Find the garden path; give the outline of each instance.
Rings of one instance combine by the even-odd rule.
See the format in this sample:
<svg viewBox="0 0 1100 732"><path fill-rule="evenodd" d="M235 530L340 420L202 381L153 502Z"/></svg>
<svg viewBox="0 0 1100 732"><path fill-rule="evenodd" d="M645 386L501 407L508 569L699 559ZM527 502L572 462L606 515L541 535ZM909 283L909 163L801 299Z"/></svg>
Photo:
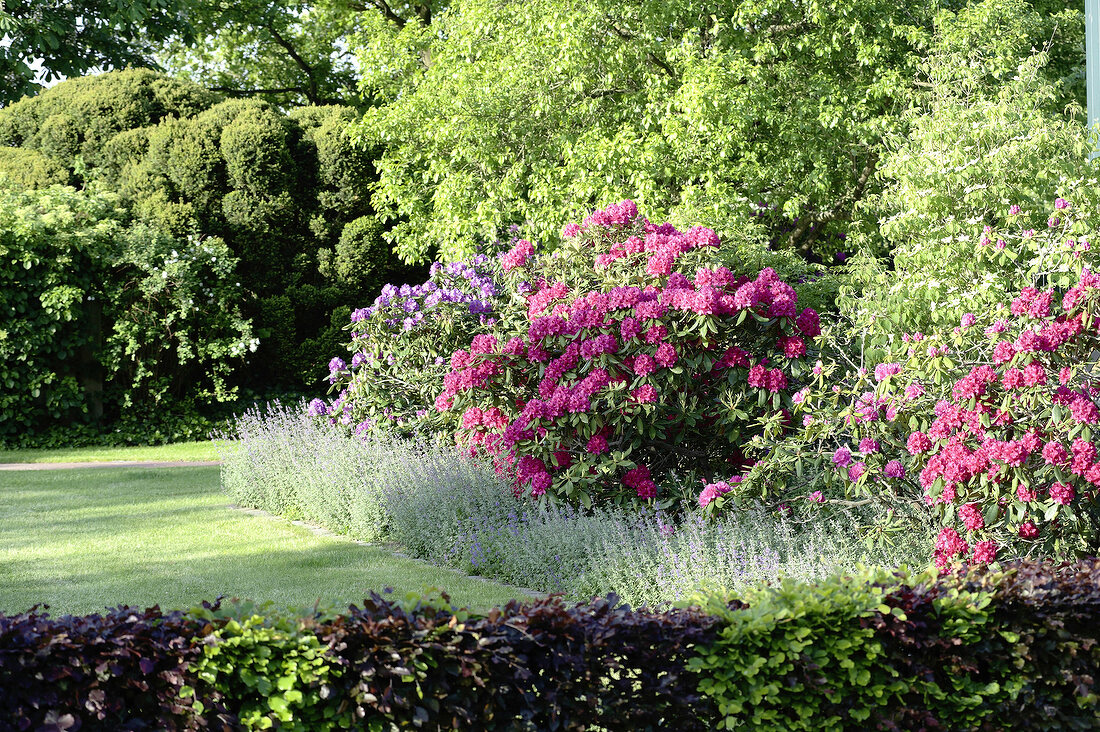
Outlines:
<svg viewBox="0 0 1100 732"><path fill-rule="evenodd" d="M0 463L0 471L7 470L54 470L61 469L127 467L152 468L193 467L220 465L220 461L107 461L103 462L11 463Z"/></svg>

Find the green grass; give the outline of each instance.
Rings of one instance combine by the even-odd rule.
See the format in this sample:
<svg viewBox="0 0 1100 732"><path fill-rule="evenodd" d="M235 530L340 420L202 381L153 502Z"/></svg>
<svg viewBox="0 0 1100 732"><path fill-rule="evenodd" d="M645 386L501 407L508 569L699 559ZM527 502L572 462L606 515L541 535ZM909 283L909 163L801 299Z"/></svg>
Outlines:
<svg viewBox="0 0 1100 732"><path fill-rule="evenodd" d="M165 609L188 608L219 595L274 602L282 607L310 607L317 601L344 604L360 602L369 591L391 586L401 594L434 586L447 590L455 603L483 610L518 596L516 589L474 579L340 538L319 536L281 519L248 514L229 508L227 498L220 492L218 467L162 469L120 468L0 472L0 613L20 612L37 603L49 603L52 613L85 614L120 604L144 607L158 604Z"/></svg>
<svg viewBox="0 0 1100 732"><path fill-rule="evenodd" d="M124 447L97 447L42 449L0 449L0 463L98 462L119 461L211 461L219 459L211 441L203 441L154 446Z"/></svg>

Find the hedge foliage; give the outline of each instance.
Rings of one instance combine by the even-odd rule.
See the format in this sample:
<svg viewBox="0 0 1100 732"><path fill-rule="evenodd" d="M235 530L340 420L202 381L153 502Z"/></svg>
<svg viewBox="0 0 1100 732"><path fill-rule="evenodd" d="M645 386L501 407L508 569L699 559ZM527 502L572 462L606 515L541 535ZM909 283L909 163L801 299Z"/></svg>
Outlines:
<svg viewBox="0 0 1100 732"><path fill-rule="evenodd" d="M121 608L102 616L50 618L36 609L0 621L0 730L39 729L342 729L614 730L748 728L756 730L1095 729L1100 720L1096 681L1100 665L1100 559L1057 565L1028 562L957 575L881 575L766 588L742 599L711 598L705 607L632 611L613 596L570 607L558 597L508 605L481 615L453 608L441 593L397 600L376 594L337 617L315 610L299 617L248 603L206 604L186 614Z"/></svg>
<svg viewBox="0 0 1100 732"><path fill-rule="evenodd" d="M89 193L58 186L37 192L9 188L0 183L0 442L53 424L116 421L139 412L150 434L168 418L166 404L189 397L215 401L230 396L226 378L253 344L252 329L239 308L240 290L235 281L235 259L221 239L176 238L131 218L114 195Z"/></svg>
<svg viewBox="0 0 1100 732"><path fill-rule="evenodd" d="M323 375L322 366L345 339L340 329L354 305L371 299L389 276L406 274L381 238L382 228L369 204L374 151L352 145L343 130L356 116L352 109L336 106L299 108L289 113L257 100L223 100L195 84L136 69L70 80L0 110L0 172L23 185L37 188L60 182L88 189L117 191L123 204L142 222L174 237L219 237L238 261L235 271L241 286L239 303L260 341L260 350L235 380L239 384L290 387L314 386Z"/></svg>

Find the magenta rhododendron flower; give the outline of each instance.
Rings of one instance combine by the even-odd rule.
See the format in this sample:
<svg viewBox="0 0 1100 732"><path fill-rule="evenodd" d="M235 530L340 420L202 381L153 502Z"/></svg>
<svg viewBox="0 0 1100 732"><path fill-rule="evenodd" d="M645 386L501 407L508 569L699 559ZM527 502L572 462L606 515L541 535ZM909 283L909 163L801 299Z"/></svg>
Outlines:
<svg viewBox="0 0 1100 732"><path fill-rule="evenodd" d="M835 465L842 468L846 467L851 463L852 459L851 450L847 447L841 447L835 451L832 460Z"/></svg>
<svg viewBox="0 0 1100 732"><path fill-rule="evenodd" d="M629 471L624 475L623 480L624 485L633 488L638 498L647 499L656 497L656 487L654 482L651 477L648 467L641 465Z"/></svg>
<svg viewBox="0 0 1100 732"><path fill-rule="evenodd" d="M1029 503L1036 500L1038 493L1036 490L1027 485L1022 484L1017 487L1016 492L1017 499L1022 503Z"/></svg>
<svg viewBox="0 0 1100 732"><path fill-rule="evenodd" d="M962 538L954 528L944 527L936 538L934 549L934 559L937 566L942 567L946 565L952 560L958 557L964 556L969 553L969 546Z"/></svg>
<svg viewBox="0 0 1100 732"><path fill-rule="evenodd" d="M887 462L884 469L884 474L890 478L903 478L905 475L905 469L902 463L898 459L894 459Z"/></svg>
<svg viewBox="0 0 1100 732"><path fill-rule="evenodd" d="M785 336L779 339L778 346L786 357L791 358L796 358L805 355L806 351L806 347L804 341L797 336Z"/></svg>
<svg viewBox="0 0 1100 732"><path fill-rule="evenodd" d="M854 482L858 481L866 472L866 464L863 462L854 462L848 469L848 476L850 481Z"/></svg>
<svg viewBox="0 0 1100 732"><path fill-rule="evenodd" d="M1056 482L1050 486L1049 491L1051 499L1054 503L1062 505L1068 505L1075 499L1075 491L1072 485L1066 483Z"/></svg>
<svg viewBox="0 0 1100 732"><path fill-rule="evenodd" d="M959 517L967 531L974 531L984 527L984 519L980 509L977 504L969 503L959 507Z"/></svg>
<svg viewBox="0 0 1100 732"><path fill-rule="evenodd" d="M507 272L520 267L523 267L534 253L534 247L529 241L521 240L510 250L500 257L500 261L503 269Z"/></svg>
<svg viewBox="0 0 1100 732"><path fill-rule="evenodd" d="M972 562L977 565L984 565L992 563L996 559L997 553L997 549L996 544L992 541L987 540L976 542L972 558Z"/></svg>
<svg viewBox="0 0 1100 732"><path fill-rule="evenodd" d="M875 453L879 451L880 447L879 443L870 437L862 439L859 444L859 452L866 454Z"/></svg>
<svg viewBox="0 0 1100 732"><path fill-rule="evenodd" d="M678 355L675 348L670 343L663 343L658 346L655 355L656 362L663 367L668 368L674 365L678 359Z"/></svg>
<svg viewBox="0 0 1100 732"><path fill-rule="evenodd" d="M876 381L881 382L892 376L899 374L902 370L901 364L895 363L884 363L876 365L875 374Z"/></svg>
<svg viewBox="0 0 1100 732"><path fill-rule="evenodd" d="M738 475L726 481L719 481L707 484L698 496L698 502L701 507L705 508L711 503L719 497L729 492L733 489L733 485L741 482L742 478Z"/></svg>
<svg viewBox="0 0 1100 732"><path fill-rule="evenodd" d="M924 433L918 431L912 433L907 440L907 450L912 455L917 455L927 452L932 449L933 444L930 438Z"/></svg>

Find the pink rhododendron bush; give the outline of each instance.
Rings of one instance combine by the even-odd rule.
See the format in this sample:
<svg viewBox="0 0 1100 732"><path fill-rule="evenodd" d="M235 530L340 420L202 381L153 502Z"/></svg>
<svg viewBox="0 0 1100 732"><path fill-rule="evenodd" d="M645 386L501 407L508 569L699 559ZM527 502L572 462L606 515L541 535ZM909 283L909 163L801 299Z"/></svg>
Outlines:
<svg viewBox="0 0 1100 732"><path fill-rule="evenodd" d="M872 501L898 506L909 500L927 508L940 525L933 552L939 566L959 560L977 564L1023 555L1095 554L1100 541L1097 493L1100 482L1100 456L1097 449L1100 385L1096 364L1100 351L1100 276L1087 268L1089 244L1078 236L1062 240L1053 255L1078 269L1077 279L1061 291L1027 287L997 309L980 315L967 313L953 330L938 334L906 333L897 338L883 362L837 379L838 365L816 365L816 381L795 395L800 432L789 440L767 431L755 441L763 459L723 501L750 496L771 498L785 510L807 515L830 506L840 508ZM878 530L906 530L902 524ZM1059 200L1058 211L1069 205Z"/></svg>
<svg viewBox="0 0 1100 732"><path fill-rule="evenodd" d="M475 336L469 348L454 352L435 407L461 416L457 442L471 451L491 456L500 472L512 479L517 494L591 503L661 499L659 486L669 482L691 487L692 498L714 479L738 473L744 462L738 446L749 438L760 416L788 411L793 387L807 372L807 343L819 333L819 318L812 309L799 309L795 290L768 268L755 277L737 276L723 264L717 234L700 226L683 232L668 224L656 225L639 216L633 203L627 200L565 228L565 244L551 256L535 256L532 244L522 240L500 258L512 304L502 311L498 332Z"/></svg>

